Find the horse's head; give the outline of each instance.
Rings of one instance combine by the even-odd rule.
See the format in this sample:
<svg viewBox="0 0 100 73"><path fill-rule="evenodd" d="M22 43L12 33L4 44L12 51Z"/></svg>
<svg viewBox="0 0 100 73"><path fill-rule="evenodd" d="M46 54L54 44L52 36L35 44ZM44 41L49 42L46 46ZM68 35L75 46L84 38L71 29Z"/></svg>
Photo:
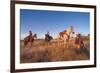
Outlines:
<svg viewBox="0 0 100 73"><path fill-rule="evenodd" d="M67 32L70 36L71 32L73 34L75 34L74 28L75 27L71 26L67 29Z"/></svg>
<svg viewBox="0 0 100 73"><path fill-rule="evenodd" d="M79 38L81 35L82 34L78 33L75 35Z"/></svg>
<svg viewBox="0 0 100 73"><path fill-rule="evenodd" d="M34 33L33 38L37 38L37 34L35 34Z"/></svg>

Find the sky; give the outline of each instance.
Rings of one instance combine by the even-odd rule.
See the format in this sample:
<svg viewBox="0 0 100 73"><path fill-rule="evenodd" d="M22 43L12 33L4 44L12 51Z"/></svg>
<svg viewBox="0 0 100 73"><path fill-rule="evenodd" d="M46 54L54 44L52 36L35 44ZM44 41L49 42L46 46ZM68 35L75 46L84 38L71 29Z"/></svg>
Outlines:
<svg viewBox="0 0 100 73"><path fill-rule="evenodd" d="M25 9L21 9L20 12L20 26L21 36L22 40L25 36L27 36L30 29L32 32L37 34L38 38L44 38L45 33L48 31L49 31L52 36L55 37L56 37L58 33L64 30L65 30L71 26L73 26L75 30L75 32L79 32L85 35L89 34L90 32L90 13L86 12L75 12L59 11L53 11L49 10L51 11L45 10L33 10Z"/></svg>

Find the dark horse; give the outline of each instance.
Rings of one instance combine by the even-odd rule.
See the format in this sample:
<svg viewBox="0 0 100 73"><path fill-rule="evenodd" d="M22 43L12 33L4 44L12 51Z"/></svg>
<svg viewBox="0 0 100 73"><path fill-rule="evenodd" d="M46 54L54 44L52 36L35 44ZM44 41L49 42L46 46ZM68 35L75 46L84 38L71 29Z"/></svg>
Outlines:
<svg viewBox="0 0 100 73"><path fill-rule="evenodd" d="M49 42L54 38L48 34L45 34L45 41L47 42Z"/></svg>
<svg viewBox="0 0 100 73"><path fill-rule="evenodd" d="M32 42L33 43L35 38L37 38L37 34L32 35L32 33L33 32L29 31L29 35L28 36L24 38L24 46L27 46L29 43L31 47L32 46Z"/></svg>

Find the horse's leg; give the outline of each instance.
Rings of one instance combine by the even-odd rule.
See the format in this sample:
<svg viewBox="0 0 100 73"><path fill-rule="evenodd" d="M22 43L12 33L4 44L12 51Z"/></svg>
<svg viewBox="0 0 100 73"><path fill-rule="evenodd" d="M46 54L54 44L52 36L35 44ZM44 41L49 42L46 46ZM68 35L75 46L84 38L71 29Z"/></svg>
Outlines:
<svg viewBox="0 0 100 73"><path fill-rule="evenodd" d="M58 37L58 48L60 44L60 39Z"/></svg>
<svg viewBox="0 0 100 73"><path fill-rule="evenodd" d="M66 44L67 48L69 48L69 41L66 41L67 46Z"/></svg>
<svg viewBox="0 0 100 73"><path fill-rule="evenodd" d="M29 44L29 37L27 36L24 40L24 48L27 49Z"/></svg>
<svg viewBox="0 0 100 73"><path fill-rule="evenodd" d="M29 48L31 48L33 46L34 38L33 36L31 39L30 37L29 44Z"/></svg>
<svg viewBox="0 0 100 73"><path fill-rule="evenodd" d="M47 46L49 46L50 42L49 40L47 43Z"/></svg>
<svg viewBox="0 0 100 73"><path fill-rule="evenodd" d="M69 41L68 40L64 40L64 48L69 48Z"/></svg>
<svg viewBox="0 0 100 73"><path fill-rule="evenodd" d="M64 48L66 48L66 44L67 46L66 41L67 40L62 40L64 41Z"/></svg>
<svg viewBox="0 0 100 73"><path fill-rule="evenodd" d="M33 43L31 40L29 43L29 48L31 48Z"/></svg>
<svg viewBox="0 0 100 73"><path fill-rule="evenodd" d="M26 41L24 41L24 47L26 50L28 42Z"/></svg>
<svg viewBox="0 0 100 73"><path fill-rule="evenodd" d="M24 47L25 49L26 42L25 40L23 45Z"/></svg>

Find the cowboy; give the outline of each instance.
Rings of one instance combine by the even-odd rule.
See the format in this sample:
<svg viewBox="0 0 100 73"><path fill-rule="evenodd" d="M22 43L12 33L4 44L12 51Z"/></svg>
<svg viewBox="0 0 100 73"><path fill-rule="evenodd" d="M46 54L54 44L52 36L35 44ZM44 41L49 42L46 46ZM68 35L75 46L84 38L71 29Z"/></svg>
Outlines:
<svg viewBox="0 0 100 73"><path fill-rule="evenodd" d="M32 31L30 29L29 34L29 36L32 36Z"/></svg>
<svg viewBox="0 0 100 73"><path fill-rule="evenodd" d="M28 36L24 38L24 44L26 47L29 43L31 46L34 40L33 36L32 31L29 31L29 35Z"/></svg>
<svg viewBox="0 0 100 73"><path fill-rule="evenodd" d="M52 35L51 37L49 32L48 31L45 35L45 40L48 42L50 42L52 38Z"/></svg>

